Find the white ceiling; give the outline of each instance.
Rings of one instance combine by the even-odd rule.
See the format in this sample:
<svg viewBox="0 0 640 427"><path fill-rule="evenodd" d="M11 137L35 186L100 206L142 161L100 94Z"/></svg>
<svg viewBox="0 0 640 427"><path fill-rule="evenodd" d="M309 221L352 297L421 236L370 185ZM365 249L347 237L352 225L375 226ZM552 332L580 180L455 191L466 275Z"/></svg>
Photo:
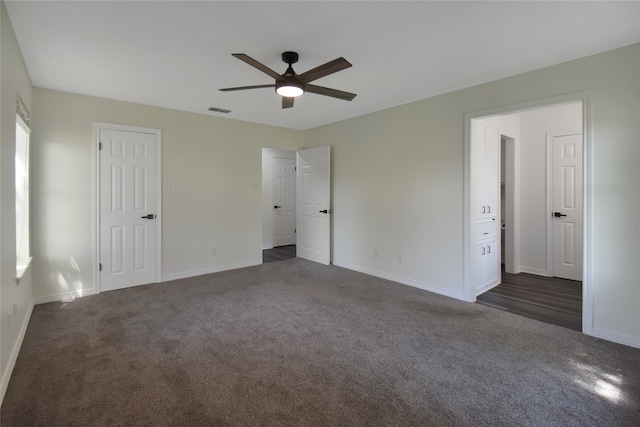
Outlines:
<svg viewBox="0 0 640 427"><path fill-rule="evenodd" d="M623 46L640 42L640 1L496 2L474 1L360 1L288 2L266 1L5 1L32 81L35 86L303 130ZM284 50L298 51L301 60L293 66L298 74L341 56L354 66L313 83L359 94L352 102L311 94L297 98L293 109L282 110L279 96L271 88L223 93L218 88L273 83L271 78L230 55L243 52L282 74L287 66L279 58ZM207 112L211 106L233 110L228 115Z"/></svg>

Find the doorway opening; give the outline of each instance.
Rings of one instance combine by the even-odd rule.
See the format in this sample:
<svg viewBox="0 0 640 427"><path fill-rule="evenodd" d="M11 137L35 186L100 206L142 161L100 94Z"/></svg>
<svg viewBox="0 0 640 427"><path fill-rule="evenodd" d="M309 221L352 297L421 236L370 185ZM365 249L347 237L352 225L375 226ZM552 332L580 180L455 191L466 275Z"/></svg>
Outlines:
<svg viewBox="0 0 640 427"><path fill-rule="evenodd" d="M466 115L465 164L465 294L469 301L475 301L520 314L590 333L592 313L587 260L589 239L588 212L589 177L588 170L589 93L582 93ZM492 287L481 289L475 276L474 262L478 219L472 214L476 197L473 182L474 154L472 124L475 120L496 129L500 135L499 159L500 163L499 182L500 209L498 214L500 255L497 268L502 272L502 279ZM555 150L563 158L574 156L580 163L554 169L554 151L551 141L560 134L562 148ZM553 184L560 174L559 188L577 188L577 192L564 194L558 199L570 202L561 208L557 207ZM561 210L568 205L578 212L581 220L562 222L572 214ZM562 270L566 264L579 275L568 275ZM566 239L564 246L557 243L559 234ZM578 142L581 153L568 141ZM483 160L484 167L492 162ZM579 188L568 185L580 184ZM560 321L553 320L554 314Z"/></svg>
<svg viewBox="0 0 640 427"><path fill-rule="evenodd" d="M262 151L262 227L263 233L262 238L263 262L270 262L295 257L296 249L296 152L286 150L264 147Z"/></svg>
<svg viewBox="0 0 640 427"><path fill-rule="evenodd" d="M327 145L292 151L268 148L263 148L262 166L262 181L263 185L262 200L263 250L278 247L295 245L295 256L301 258L327 265L331 263L331 172L331 147Z"/></svg>

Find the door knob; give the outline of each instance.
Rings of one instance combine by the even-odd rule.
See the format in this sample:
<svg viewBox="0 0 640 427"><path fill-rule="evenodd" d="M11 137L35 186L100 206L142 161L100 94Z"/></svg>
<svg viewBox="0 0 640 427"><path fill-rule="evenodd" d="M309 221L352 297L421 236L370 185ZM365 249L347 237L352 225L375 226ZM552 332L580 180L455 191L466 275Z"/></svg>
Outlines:
<svg viewBox="0 0 640 427"><path fill-rule="evenodd" d="M282 207L281 206L275 205L274 204L274 209L278 209Z"/></svg>
<svg viewBox="0 0 640 427"><path fill-rule="evenodd" d="M560 213L561 212L555 212L554 211L553 216L558 218L561 217L565 217L568 215L564 214Z"/></svg>
<svg viewBox="0 0 640 427"><path fill-rule="evenodd" d="M331 213L331 210L323 209L325 210L320 210L319 213L323 213L326 214Z"/></svg>
<svg viewBox="0 0 640 427"><path fill-rule="evenodd" d="M149 214L145 216L140 217L143 219L154 219L155 217L155 215L153 214Z"/></svg>

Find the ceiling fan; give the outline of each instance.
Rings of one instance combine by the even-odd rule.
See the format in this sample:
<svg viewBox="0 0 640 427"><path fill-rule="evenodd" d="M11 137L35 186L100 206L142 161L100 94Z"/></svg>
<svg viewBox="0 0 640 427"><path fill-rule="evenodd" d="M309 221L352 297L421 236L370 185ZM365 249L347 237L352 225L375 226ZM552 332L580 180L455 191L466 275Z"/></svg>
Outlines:
<svg viewBox="0 0 640 427"><path fill-rule="evenodd" d="M315 85L310 84L310 82L350 67L353 65L341 57L305 72L299 75L294 72L292 64L298 62L299 56L296 52L287 51L282 54L282 60L289 66L283 74L279 74L266 66L245 54L239 53L232 54L232 55L275 79L275 83L273 84L246 86L218 89L221 91L232 91L274 87L277 93L282 96L282 108L289 108L293 107L295 97L299 96L306 92L327 96L349 101L356 97L356 94Z"/></svg>

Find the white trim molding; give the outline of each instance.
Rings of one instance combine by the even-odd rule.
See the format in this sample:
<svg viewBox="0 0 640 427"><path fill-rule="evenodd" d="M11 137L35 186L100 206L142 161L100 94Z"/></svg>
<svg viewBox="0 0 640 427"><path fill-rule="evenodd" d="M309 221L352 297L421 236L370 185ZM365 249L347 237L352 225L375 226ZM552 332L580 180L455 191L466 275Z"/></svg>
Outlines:
<svg viewBox="0 0 640 427"><path fill-rule="evenodd" d="M636 337L631 336L610 331L599 328L592 328L592 333L589 335L609 341L637 348L640 348L640 340Z"/></svg>
<svg viewBox="0 0 640 427"><path fill-rule="evenodd" d="M0 387L0 405L4 398L13 370L18 357L18 355L24 339L28 325L30 321L34 306L32 301L27 308L27 312L22 323L17 339L15 342L8 360L7 366L2 377Z"/></svg>
<svg viewBox="0 0 640 427"><path fill-rule="evenodd" d="M548 271L545 269L536 268L532 267L524 266L520 266L519 268L521 273L526 273L541 276L547 276L548 278Z"/></svg>
<svg viewBox="0 0 640 427"><path fill-rule="evenodd" d="M73 299L95 294L94 288L84 288L74 291L66 292L62 293L47 295L40 296L33 299L33 304L36 305L48 303L53 302L69 302L75 300Z"/></svg>
<svg viewBox="0 0 640 427"><path fill-rule="evenodd" d="M198 276L232 270L249 267L256 266L262 264L262 259L251 261L233 264L230 264L203 269L189 271L178 273L169 274L162 276L162 282L189 278Z"/></svg>
<svg viewBox="0 0 640 427"><path fill-rule="evenodd" d="M432 284L426 283L384 272L353 264L343 262L334 259L332 264L336 266L384 279L397 283L409 286L460 300L464 300L464 294L440 287Z"/></svg>

